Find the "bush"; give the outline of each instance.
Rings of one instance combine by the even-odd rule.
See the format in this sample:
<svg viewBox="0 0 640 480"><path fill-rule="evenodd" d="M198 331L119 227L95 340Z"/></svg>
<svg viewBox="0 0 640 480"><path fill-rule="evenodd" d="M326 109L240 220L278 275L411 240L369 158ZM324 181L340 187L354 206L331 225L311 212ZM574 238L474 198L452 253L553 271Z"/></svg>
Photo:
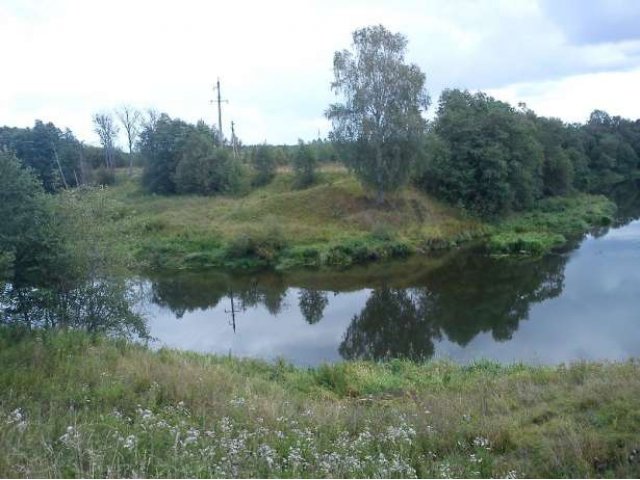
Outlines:
<svg viewBox="0 0 640 480"><path fill-rule="evenodd" d="M294 183L297 188L305 188L313 184L315 180L315 171L317 163L317 159L312 149L301 140L300 139L294 159L293 168L294 166L295 179Z"/></svg>
<svg viewBox="0 0 640 480"><path fill-rule="evenodd" d="M115 173L112 169L101 167L93 171L93 184L97 186L104 186L111 185L115 184Z"/></svg>
<svg viewBox="0 0 640 480"><path fill-rule="evenodd" d="M205 195L211 195L223 193L235 193L242 190L243 184L244 172L240 165L232 158L228 150L215 147L211 136L197 132L189 136L183 149L173 177L178 193L189 193Z"/></svg>
<svg viewBox="0 0 640 480"><path fill-rule="evenodd" d="M245 258L255 258L266 261L271 263L287 245L282 231L276 226L265 232L253 233L240 233L231 240L227 246L226 251L227 257L232 259Z"/></svg>
<svg viewBox="0 0 640 480"><path fill-rule="evenodd" d="M252 182L254 186L263 186L271 182L275 176L276 170L276 162L271 149L265 144L264 144L257 147L254 152L252 158L252 162L255 172L255 176Z"/></svg>
<svg viewBox="0 0 640 480"><path fill-rule="evenodd" d="M554 248L563 245L566 241L565 237L559 234L526 232L528 233L509 233L494 235L489 242L489 248L491 253L498 254L512 254L541 255L548 252Z"/></svg>

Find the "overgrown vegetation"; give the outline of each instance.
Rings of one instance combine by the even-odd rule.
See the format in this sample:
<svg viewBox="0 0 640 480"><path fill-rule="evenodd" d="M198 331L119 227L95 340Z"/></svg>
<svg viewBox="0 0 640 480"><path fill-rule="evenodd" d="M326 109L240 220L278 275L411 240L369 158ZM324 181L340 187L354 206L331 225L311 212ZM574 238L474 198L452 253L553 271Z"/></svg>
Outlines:
<svg viewBox="0 0 640 480"><path fill-rule="evenodd" d="M603 365L584 363L558 367L502 366L486 362L463 367L441 362L423 364L401 361L380 364L352 362L304 370L285 365L173 352L165 349L155 352L133 344L75 333L31 333L2 329L0 337L0 417L0 475L4 477L390 477L446 478L451 477L637 477L640 473L637 398L640 393L639 367L636 362Z"/></svg>
<svg viewBox="0 0 640 480"><path fill-rule="evenodd" d="M535 210L510 216L498 223L488 241L488 248L490 252L504 254L529 254L540 255L546 253L571 241L581 238L586 231L599 227L606 227L612 224L616 210L615 203L603 196L581 194L570 197L557 197L547 198L539 202Z"/></svg>
<svg viewBox="0 0 640 480"><path fill-rule="evenodd" d="M343 171L320 170L315 184L305 189L298 189L294 174L279 173L271 183L244 196L219 196L211 198L196 196L147 196L137 185L135 177L128 181L123 174L115 187L104 190L88 190L62 196L65 209L76 210L84 225L100 224L82 231L90 237L96 235L101 244L112 249L119 262L134 268L200 269L210 267L250 268L339 267L449 248L474 240L488 244L494 253L541 254L578 237L591 227L611 221L615 207L606 197L585 195L545 200L533 212L511 216L499 223L487 223L445 205L413 188L389 198L389 208L380 209L353 177ZM532 235L542 238L542 243L520 244Z"/></svg>

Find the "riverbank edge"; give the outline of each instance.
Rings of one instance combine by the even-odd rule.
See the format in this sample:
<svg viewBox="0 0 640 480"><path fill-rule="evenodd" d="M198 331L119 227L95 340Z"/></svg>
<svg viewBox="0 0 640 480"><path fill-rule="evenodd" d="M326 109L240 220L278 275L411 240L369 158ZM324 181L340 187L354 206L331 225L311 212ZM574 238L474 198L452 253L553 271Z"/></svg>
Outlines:
<svg viewBox="0 0 640 480"><path fill-rule="evenodd" d="M347 362L305 369L279 362L271 363L162 349L157 351L127 341L75 332L30 332L4 328L0 330L0 421L0 477L126 477L136 475L159 477L230 476L267 477L368 477L383 472L396 477L587 477L598 476L637 477L640 472L638 453L640 365L637 361L604 363L586 362L555 366L500 365L486 361L464 366L435 360L420 364L399 360L381 363Z"/></svg>
<svg viewBox="0 0 640 480"><path fill-rule="evenodd" d="M578 240L588 232L613 224L616 204L603 195L581 195L551 198L541 201L535 210L513 214L499 221L470 224L468 229L434 237L411 237L378 231L327 242L310 244L298 244L295 238L284 238L276 229L255 235L243 234L226 243L213 239L212 244L203 249L199 242L173 245L169 248L161 241L137 249L136 262L143 269L160 271L222 269L242 271L270 270L285 271L300 269L343 269L368 263L447 251L473 244L486 254L508 256L542 256Z"/></svg>
<svg viewBox="0 0 640 480"><path fill-rule="evenodd" d="M615 203L601 195L578 194L573 196L548 198L540 201L534 210L512 214L502 219L490 222L469 217L452 207L444 208L438 223L429 234L395 230L387 225L378 225L367 231L345 233L324 241L310 241L284 234L276 223L262 222L250 230L241 230L236 234L224 236L190 232L188 225L184 233L167 231L162 220L145 219L134 227L127 225L122 232L116 228L109 231L102 224L88 229L88 241L100 240L109 242L110 257L123 260L131 271L164 271L221 269L239 271L317 269L339 270L368 263L453 250L459 247L475 245L487 254L513 256L542 256L579 239L588 231L612 224L616 207ZM135 199L125 197L122 206L110 210L104 207L104 198L100 198L100 215L93 214L84 216L104 217L104 221L117 223L128 215L126 208L135 208ZM71 202L65 206L69 212L78 207ZM307 217L301 216L302 228ZM166 202L170 210L172 202ZM101 240L96 235L104 235Z"/></svg>

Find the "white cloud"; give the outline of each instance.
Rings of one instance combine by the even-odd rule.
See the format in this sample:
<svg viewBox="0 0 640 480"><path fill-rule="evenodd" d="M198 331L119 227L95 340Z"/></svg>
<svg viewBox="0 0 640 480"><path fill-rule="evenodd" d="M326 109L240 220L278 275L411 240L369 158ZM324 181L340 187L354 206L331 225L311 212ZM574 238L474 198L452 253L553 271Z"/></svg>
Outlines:
<svg viewBox="0 0 640 480"><path fill-rule="evenodd" d="M295 142L298 137L309 139L326 133L329 124L321 116L334 97L330 90L333 52L349 46L353 29L380 22L390 29L405 33L409 39L408 59L420 65L427 74L428 89L436 101L441 88L506 89L517 94L522 82L551 86L569 76L628 70L640 66L640 43L625 34L626 41L578 45L567 42L564 25L533 0L470 1L416 0L389 2L379 0L343 2L337 0L212 2L192 0L158 2L118 0L95 2L77 0L9 1L0 4L0 43L4 45L2 85L0 89L0 123L28 127L37 117L71 129L82 139L96 143L90 120L92 113L127 103L143 108L151 106L192 122L202 118L212 123L216 121L212 86L220 75L224 97L230 100L223 110L223 125L227 134L232 119L243 142ZM630 90L618 90L597 107L608 109L629 96ZM558 98L555 114L563 117L577 107ZM596 107L591 93L582 99L587 110ZM627 109L629 116L640 117L640 105ZM606 90L606 84L598 84L596 90Z"/></svg>
<svg viewBox="0 0 640 480"><path fill-rule="evenodd" d="M640 84L640 67L630 71L618 72L605 72L572 76L552 81L532 83L521 83L502 88L488 90L489 94L499 99L515 105L519 102L525 102L527 106L540 115L560 118L568 122L587 122L590 113L596 109L606 110L610 115L617 115L628 118L638 118L640 114L640 104L634 92Z"/></svg>

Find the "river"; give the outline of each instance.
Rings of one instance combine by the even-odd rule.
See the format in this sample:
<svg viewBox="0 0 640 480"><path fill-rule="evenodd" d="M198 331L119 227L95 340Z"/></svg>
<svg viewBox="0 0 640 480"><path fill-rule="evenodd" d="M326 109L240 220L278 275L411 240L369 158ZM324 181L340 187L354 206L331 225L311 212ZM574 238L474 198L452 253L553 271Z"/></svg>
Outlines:
<svg viewBox="0 0 640 480"><path fill-rule="evenodd" d="M140 306L146 317L154 346L270 360L281 358L302 367L352 359L384 360L394 358L425 359L448 359L463 363L486 359L507 363L556 364L581 360L621 360L640 356L640 221L626 219L624 224L586 236L572 249L535 259L494 258L465 249L433 257L414 257L406 261L370 265L339 272L303 272L284 274L175 273L144 278L141 283L145 299Z"/></svg>

